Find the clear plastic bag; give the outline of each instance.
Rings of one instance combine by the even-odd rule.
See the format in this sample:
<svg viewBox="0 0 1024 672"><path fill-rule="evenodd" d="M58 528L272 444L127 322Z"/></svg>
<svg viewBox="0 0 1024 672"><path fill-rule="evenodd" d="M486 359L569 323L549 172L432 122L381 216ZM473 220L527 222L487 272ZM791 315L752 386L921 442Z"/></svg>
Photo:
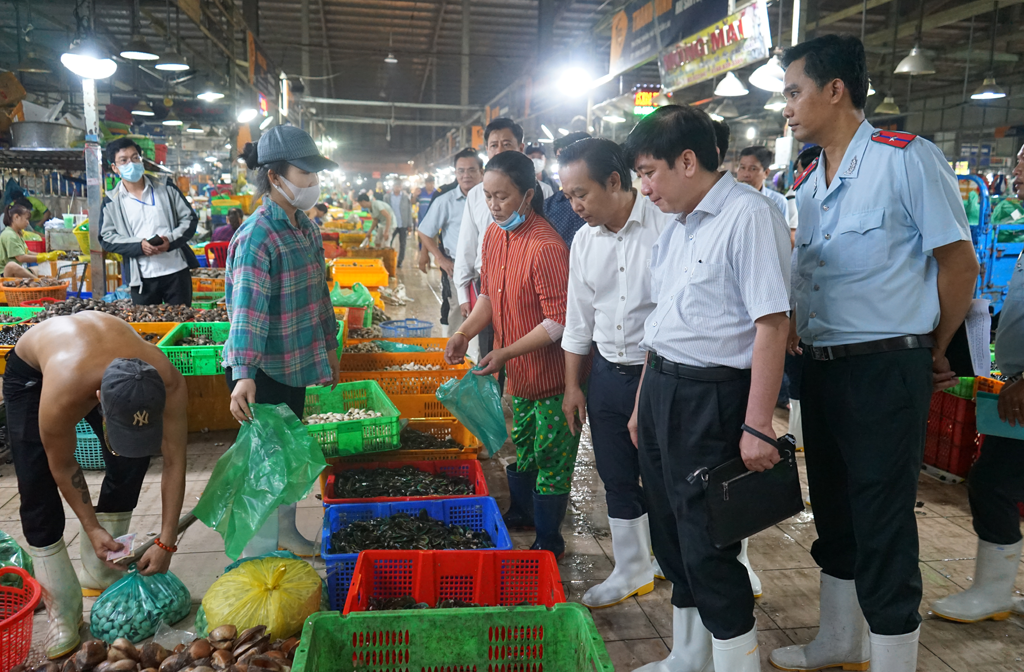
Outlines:
<svg viewBox="0 0 1024 672"><path fill-rule="evenodd" d="M233 445L218 461L207 485L193 512L198 519L221 535L225 543L225 552L231 559L237 559L245 547L271 515L275 515L279 506L295 503L305 498L327 464L321 448L310 436L306 428L286 405L251 404L253 420L243 424Z"/></svg>
<svg viewBox="0 0 1024 672"><path fill-rule="evenodd" d="M216 580L204 597L202 606L208 631L225 624L233 624L240 630L259 625L266 625L271 639L286 638L299 632L307 618L321 608L322 580L310 564L296 557L281 557L277 553L257 558L247 559L228 568L223 576Z"/></svg>
<svg viewBox="0 0 1024 672"><path fill-rule="evenodd" d="M104 591L92 608L90 630L93 636L109 644L119 637L123 637L133 642L138 642L155 634L161 622L173 625L188 616L191 610L191 596L186 586L172 573L142 576L132 564L127 574Z"/></svg>
<svg viewBox="0 0 1024 672"><path fill-rule="evenodd" d="M29 574L34 576L33 566L31 557L23 550L14 538L0 530L0 567L17 567L26 570ZM9 574L0 579L0 585L21 587L21 578L13 574Z"/></svg>
<svg viewBox="0 0 1024 672"><path fill-rule="evenodd" d="M442 384L436 392L437 399L468 429L483 442L492 455L499 450L508 437L498 383L493 376L475 374L481 367L477 366L466 373L461 380L451 379Z"/></svg>

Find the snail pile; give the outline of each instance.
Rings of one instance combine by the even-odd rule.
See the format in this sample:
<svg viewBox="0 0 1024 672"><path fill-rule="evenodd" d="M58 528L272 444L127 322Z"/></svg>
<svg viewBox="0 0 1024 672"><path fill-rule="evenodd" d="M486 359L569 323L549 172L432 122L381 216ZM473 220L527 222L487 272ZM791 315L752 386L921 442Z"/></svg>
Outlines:
<svg viewBox="0 0 1024 672"><path fill-rule="evenodd" d="M7 279L2 282L4 287L19 288L43 288L60 286L66 283L55 278L45 277L33 279L29 278L13 279Z"/></svg>
<svg viewBox="0 0 1024 672"><path fill-rule="evenodd" d="M404 364L385 367L384 371L395 371L399 372L404 371L438 371L443 368L439 365L430 365L420 364L409 362Z"/></svg>
<svg viewBox="0 0 1024 672"><path fill-rule="evenodd" d="M225 278L225 268L204 267L206 268L191 269L191 276L197 278L214 279Z"/></svg>
<svg viewBox="0 0 1024 672"><path fill-rule="evenodd" d="M343 413L332 413L332 412L308 415L303 421L305 425L324 424L382 417L382 413L366 409L352 408Z"/></svg>
<svg viewBox="0 0 1024 672"><path fill-rule="evenodd" d="M32 325L30 324L19 324L15 325L9 325L0 327L0 345L15 345L20 338Z"/></svg>
<svg viewBox="0 0 1024 672"><path fill-rule="evenodd" d="M204 334L193 334L179 341L176 345L183 346L204 346L221 345L225 342L223 341Z"/></svg>
<svg viewBox="0 0 1024 672"><path fill-rule="evenodd" d="M356 327L350 327L348 335L350 339L369 339L380 338L383 336L383 332L380 326L376 324L370 328Z"/></svg>
<svg viewBox="0 0 1024 672"><path fill-rule="evenodd" d="M344 354L374 354L384 352L380 345L372 341L369 342L359 343L350 345L346 345L343 350Z"/></svg>
<svg viewBox="0 0 1024 672"><path fill-rule="evenodd" d="M154 322L224 322L228 321L226 308L217 308L208 310L194 309L188 306L163 304L157 305L134 305L128 298L108 303L98 299L83 299L71 297L64 301L47 304L43 312L33 317L33 322L40 322L53 317L68 316L84 311L96 311L113 315L129 322L139 323Z"/></svg>
<svg viewBox="0 0 1024 672"><path fill-rule="evenodd" d="M116 639L108 648L101 640L91 640L82 644L81 648L61 665L51 660L33 668L23 664L14 667L11 672L257 672L288 672L299 642L296 637L271 643L265 625L250 628L239 634L235 625L223 625L211 631L207 639L197 639L189 645L180 644L171 652L155 642L149 642L138 648L125 638Z"/></svg>
<svg viewBox="0 0 1024 672"><path fill-rule="evenodd" d="M0 314L0 324L8 324L21 321L26 318L12 315L4 314Z"/></svg>

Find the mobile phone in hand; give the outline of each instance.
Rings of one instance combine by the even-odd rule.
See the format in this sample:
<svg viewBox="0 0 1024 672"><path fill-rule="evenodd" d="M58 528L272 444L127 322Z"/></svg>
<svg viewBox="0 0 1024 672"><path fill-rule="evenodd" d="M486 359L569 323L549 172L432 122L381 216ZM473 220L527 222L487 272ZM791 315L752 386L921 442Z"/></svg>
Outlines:
<svg viewBox="0 0 1024 672"><path fill-rule="evenodd" d="M155 247L162 245L164 241L162 237L157 235L152 238L147 240L149 244Z"/></svg>

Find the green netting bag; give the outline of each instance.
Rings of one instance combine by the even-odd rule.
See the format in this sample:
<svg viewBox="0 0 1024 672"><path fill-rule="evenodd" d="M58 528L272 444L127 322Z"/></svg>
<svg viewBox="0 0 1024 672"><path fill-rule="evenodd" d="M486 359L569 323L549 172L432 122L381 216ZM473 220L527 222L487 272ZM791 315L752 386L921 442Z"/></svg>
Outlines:
<svg viewBox="0 0 1024 672"><path fill-rule="evenodd" d="M14 538L0 530L0 567L17 567L25 570L34 576L33 566L31 557L23 550ZM9 573L0 579L0 585L21 587L21 578Z"/></svg>
<svg viewBox="0 0 1024 672"><path fill-rule="evenodd" d="M426 351L426 348L421 346L390 341L384 341L378 340L373 342L381 348L384 352L391 353L421 353Z"/></svg>
<svg viewBox="0 0 1024 672"><path fill-rule="evenodd" d="M451 379L442 384L436 392L437 399L471 432L482 441L492 455L496 453L508 438L501 398L501 394L497 381L493 376L475 374L482 367L476 366L465 374L461 380Z"/></svg>
<svg viewBox="0 0 1024 672"><path fill-rule="evenodd" d="M271 515L275 515L279 506L295 503L305 498L327 464L321 448L309 435L306 428L286 405L251 404L253 420L243 424L233 445L218 461L200 500L193 511L197 518L223 536L226 555L235 560Z"/></svg>
<svg viewBox="0 0 1024 672"><path fill-rule="evenodd" d="M92 608L90 631L93 636L109 644L119 637L123 637L135 643L152 636L161 621L171 626L188 616L191 610L191 596L186 586L172 573L142 576L132 564L127 574L104 591Z"/></svg>

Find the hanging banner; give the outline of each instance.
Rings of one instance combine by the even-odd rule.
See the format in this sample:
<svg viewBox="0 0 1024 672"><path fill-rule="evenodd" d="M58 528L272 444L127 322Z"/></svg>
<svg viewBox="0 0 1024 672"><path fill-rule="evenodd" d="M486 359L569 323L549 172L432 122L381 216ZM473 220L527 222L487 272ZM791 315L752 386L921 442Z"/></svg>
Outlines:
<svg viewBox="0 0 1024 672"><path fill-rule="evenodd" d="M611 47L609 73L614 75L654 58L668 45L673 44L685 35L694 33L726 17L729 5L728 0L633 0L613 17L611 28Z"/></svg>
<svg viewBox="0 0 1024 672"><path fill-rule="evenodd" d="M748 64L768 58L771 48L771 38L766 3L762 0L757 1L735 13L678 42L663 52L659 58L659 66L664 90L672 91L688 87Z"/></svg>
<svg viewBox="0 0 1024 672"><path fill-rule="evenodd" d="M278 97L278 89L279 75L266 53L251 31L247 31L248 45L249 80L252 86L270 100L277 101Z"/></svg>

